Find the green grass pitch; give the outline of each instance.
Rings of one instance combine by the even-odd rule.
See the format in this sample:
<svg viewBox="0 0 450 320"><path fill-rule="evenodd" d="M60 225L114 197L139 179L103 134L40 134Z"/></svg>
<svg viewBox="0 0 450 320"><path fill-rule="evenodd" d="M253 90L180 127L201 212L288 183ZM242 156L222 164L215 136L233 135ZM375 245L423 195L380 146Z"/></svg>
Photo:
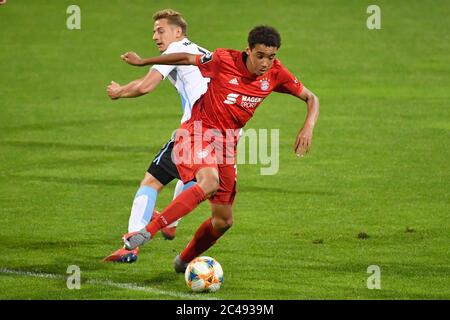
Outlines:
<svg viewBox="0 0 450 320"><path fill-rule="evenodd" d="M450 8L446 1L268 1L78 1L9 0L0 10L0 299L349 299L450 299L450 209L449 205L450 175L450 47L449 24ZM126 231L131 203L149 162L178 125L181 116L180 99L167 81L152 94L136 99L109 101L105 88L112 79L122 84L145 74L146 70L129 67L118 56L131 49L147 57L158 53L151 39L153 11L169 7L182 12L189 23L189 38L212 50L218 47L245 49L247 33L256 24L269 24L278 28L284 41L277 57L321 99L321 111L310 154L301 160L291 151L297 131L303 122L306 110L304 103L287 95L273 94L263 104L246 128L280 130L280 167L277 175L260 176L261 165L240 164L234 226L207 254L217 259L224 268L225 282L219 293L196 296L190 293L182 277L172 271L172 259L185 246L200 223L210 214L207 201L181 222L175 241L165 241L159 236L142 249L138 262L132 265L104 264L99 260L121 245L120 236ZM73 3L81 7L81 30L66 29L67 7ZM74 264L81 268L81 290L70 290L66 287L67 267ZM370 3L381 7L381 30L368 30L366 23ZM367 289L368 267L374 265L381 267L381 289ZM171 200L174 183L158 197L157 208L161 209ZM363 231L368 237L358 238Z"/></svg>

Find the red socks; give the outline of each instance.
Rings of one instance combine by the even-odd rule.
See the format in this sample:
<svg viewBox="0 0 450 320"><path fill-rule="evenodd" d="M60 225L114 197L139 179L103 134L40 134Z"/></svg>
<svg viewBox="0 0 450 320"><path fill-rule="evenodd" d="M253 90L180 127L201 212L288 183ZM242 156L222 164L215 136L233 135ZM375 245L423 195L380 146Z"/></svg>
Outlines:
<svg viewBox="0 0 450 320"><path fill-rule="evenodd" d="M214 229L212 222L212 218L208 218L207 220L203 222L196 232L193 238L182 252L180 255L181 261L188 262L192 260L204 252L214 244L223 234L223 233L218 230Z"/></svg>
<svg viewBox="0 0 450 320"><path fill-rule="evenodd" d="M146 230L150 233L152 238L153 238L160 229L163 228L194 210L200 203L206 200L206 196L202 189L197 184L184 191L178 196L162 211L160 215L149 224L147 225Z"/></svg>
<svg viewBox="0 0 450 320"><path fill-rule="evenodd" d="M152 238L154 237L159 230L184 216L193 210L202 202L206 200L206 196L202 189L197 184L192 187L184 191L169 204L156 219L152 220L150 224L147 225L146 230L150 233ZM188 262L201 254L211 247L223 234L221 231L214 229L212 222L212 218L208 218L198 229L190 242L180 255L181 260Z"/></svg>

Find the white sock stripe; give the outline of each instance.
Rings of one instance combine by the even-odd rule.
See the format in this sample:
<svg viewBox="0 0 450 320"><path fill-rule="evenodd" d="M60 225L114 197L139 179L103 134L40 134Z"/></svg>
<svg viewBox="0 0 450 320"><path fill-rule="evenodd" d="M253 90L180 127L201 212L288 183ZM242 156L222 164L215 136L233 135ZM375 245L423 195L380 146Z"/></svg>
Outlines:
<svg viewBox="0 0 450 320"><path fill-rule="evenodd" d="M179 179L176 185L174 190L174 194L173 199L174 199L182 192L184 187L184 183L180 180Z"/></svg>
<svg viewBox="0 0 450 320"><path fill-rule="evenodd" d="M139 196L134 199L129 220L129 226L128 231L130 232L134 232L140 230L146 226L148 222L146 222L145 217L145 211L148 201L148 196L144 194Z"/></svg>
<svg viewBox="0 0 450 320"><path fill-rule="evenodd" d="M179 220L180 222L182 218L179 218L179 219L175 221L166 227L177 227L179 222Z"/></svg>

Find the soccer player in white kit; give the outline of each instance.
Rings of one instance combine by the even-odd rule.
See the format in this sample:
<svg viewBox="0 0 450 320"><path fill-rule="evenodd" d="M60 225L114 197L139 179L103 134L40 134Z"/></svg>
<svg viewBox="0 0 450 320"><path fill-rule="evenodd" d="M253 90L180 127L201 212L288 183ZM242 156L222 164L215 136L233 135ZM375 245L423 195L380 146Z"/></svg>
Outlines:
<svg viewBox="0 0 450 320"><path fill-rule="evenodd" d="M182 123L190 118L193 105L199 97L206 92L209 80L203 77L197 66L154 65L145 77L133 81L122 87L113 81L107 88L108 95L111 99L130 98L144 95L154 90L163 79L168 78L181 96L183 110ZM146 173L134 198L129 221L128 232L132 232L140 230L146 226L157 212L154 209L158 193L178 174L175 165L173 168L161 167L164 161L159 162L164 157L170 157L173 145L173 139L170 139L164 146L152 162ZM153 16L154 23L153 38L160 52L164 54L181 52L195 54L209 53L209 51L196 45L187 38L187 25L180 13L170 9L166 9L156 12ZM131 263L137 261L138 249L130 250L121 248L104 259L106 261ZM174 238L178 220L161 231L165 238L170 240ZM183 191L192 186L195 182L184 184L179 180L175 188L174 198ZM131 64L140 58L135 52L128 52L121 56L123 60Z"/></svg>

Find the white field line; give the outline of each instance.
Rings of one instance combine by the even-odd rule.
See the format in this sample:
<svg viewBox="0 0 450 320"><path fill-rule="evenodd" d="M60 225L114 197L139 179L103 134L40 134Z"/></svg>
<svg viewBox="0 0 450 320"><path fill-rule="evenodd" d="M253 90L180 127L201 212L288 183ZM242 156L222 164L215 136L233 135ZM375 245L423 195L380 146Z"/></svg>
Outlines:
<svg viewBox="0 0 450 320"><path fill-rule="evenodd" d="M185 299L208 300L219 300L214 297L208 297L192 294L185 294L171 291L161 290L149 287L141 286L137 284L129 283L118 283L108 280L103 280L89 279L84 283L95 285L112 287L135 291L147 292L148 293ZM64 280L68 279L64 276L59 274L42 273L40 272L17 270L2 268L0 268L0 274L5 274L21 276L37 278L59 280Z"/></svg>

